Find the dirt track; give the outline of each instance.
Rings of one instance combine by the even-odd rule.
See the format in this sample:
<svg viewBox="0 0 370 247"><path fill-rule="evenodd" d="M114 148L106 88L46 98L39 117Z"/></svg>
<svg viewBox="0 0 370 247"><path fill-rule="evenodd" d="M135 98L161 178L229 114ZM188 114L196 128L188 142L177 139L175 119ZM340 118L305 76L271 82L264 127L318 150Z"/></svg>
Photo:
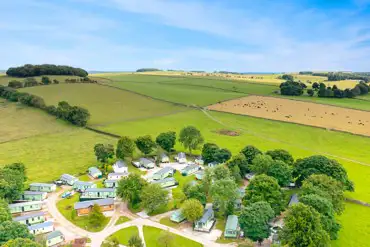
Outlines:
<svg viewBox="0 0 370 247"><path fill-rule="evenodd" d="M288 122L290 122L336 130L344 131L356 134L370 136L370 112L349 109L312 103L270 97L254 96L248 96L243 98L228 101L209 106L208 109L238 114L247 115Z"/></svg>

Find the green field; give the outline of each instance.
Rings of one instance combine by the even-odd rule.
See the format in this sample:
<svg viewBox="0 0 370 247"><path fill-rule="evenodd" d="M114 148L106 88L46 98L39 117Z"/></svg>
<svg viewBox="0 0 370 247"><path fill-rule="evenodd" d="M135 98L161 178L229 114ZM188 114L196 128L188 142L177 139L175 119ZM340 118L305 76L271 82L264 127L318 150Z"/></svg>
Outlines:
<svg viewBox="0 0 370 247"><path fill-rule="evenodd" d="M343 215L339 216L338 219L342 226L342 228L339 234L339 240L332 241L332 247L352 247L369 246L370 232L370 221L369 223L370 215L370 208L351 203L346 203L346 207Z"/></svg>
<svg viewBox="0 0 370 247"><path fill-rule="evenodd" d="M117 225L130 221L130 219L128 217L124 216L120 216L118 220L116 221L115 225Z"/></svg>
<svg viewBox="0 0 370 247"><path fill-rule="evenodd" d="M44 112L38 109L27 107L20 104L10 103L0 98L0 144L12 140L16 140L24 138L28 138L34 136L51 133L59 133L63 132L68 131L75 128L62 121L56 120L55 117L51 116Z"/></svg>
<svg viewBox="0 0 370 247"><path fill-rule="evenodd" d="M79 201L79 193L75 193L72 197L60 200L61 201L57 202L57 207L59 211L64 217L77 226L88 231L93 232L98 232L104 229L104 228L108 223L110 219L111 218L107 217L103 220L101 226L97 227L91 225L89 221L88 216L76 216L75 219L72 219L72 211L75 203Z"/></svg>
<svg viewBox="0 0 370 247"><path fill-rule="evenodd" d="M143 228L145 241L147 247L165 247L167 246L158 243L158 239L164 230L148 226L144 226ZM191 240L175 234L171 234L173 237L173 242L168 247L195 247L199 247L203 246L201 244Z"/></svg>
<svg viewBox="0 0 370 247"><path fill-rule="evenodd" d="M186 108L181 107L155 100L135 94L109 87L93 84L59 84L57 85L41 86L21 89L21 91L28 92L43 97L46 103L49 104L55 105L60 101L66 101L70 104L84 107L88 109L91 115L91 119L89 121L89 125L98 125L110 123L137 119L151 117L168 114L173 112L186 110Z"/></svg>
<svg viewBox="0 0 370 247"><path fill-rule="evenodd" d="M117 239L119 242L119 244L126 245L127 247L128 243L128 242L131 236L135 235L139 235L138 229L136 226L132 226L120 230L116 232L110 236L105 240L110 241L113 239ZM103 246L112 246L108 244L110 243L106 244L101 245Z"/></svg>

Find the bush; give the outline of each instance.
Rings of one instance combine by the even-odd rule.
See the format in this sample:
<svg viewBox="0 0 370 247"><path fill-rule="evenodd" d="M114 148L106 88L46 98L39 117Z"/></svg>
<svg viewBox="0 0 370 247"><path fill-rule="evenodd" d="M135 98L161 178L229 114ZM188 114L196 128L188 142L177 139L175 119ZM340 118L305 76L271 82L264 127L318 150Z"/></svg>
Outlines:
<svg viewBox="0 0 370 247"><path fill-rule="evenodd" d="M15 89L17 88L21 88L23 87L23 83L19 81L15 80L13 80L8 83L8 87L15 88Z"/></svg>

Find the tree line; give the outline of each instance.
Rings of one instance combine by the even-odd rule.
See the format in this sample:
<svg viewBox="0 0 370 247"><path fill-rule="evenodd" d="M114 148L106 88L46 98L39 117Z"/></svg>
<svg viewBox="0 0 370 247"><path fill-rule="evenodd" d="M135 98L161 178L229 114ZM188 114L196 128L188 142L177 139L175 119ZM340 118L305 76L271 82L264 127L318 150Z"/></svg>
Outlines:
<svg viewBox="0 0 370 247"><path fill-rule="evenodd" d="M348 88L344 90L340 89L335 85L332 87L327 86L323 83L316 82L312 83L312 88L307 89L307 85L301 82L294 81L293 77L291 75L287 75L284 79L288 80L280 84L280 92L282 95L297 96L302 96L305 90L310 97L315 96L315 93L318 97L337 98L354 98L360 95L364 95L369 93L369 89L370 89L369 85L362 81L357 84L354 88L350 89Z"/></svg>
<svg viewBox="0 0 370 247"><path fill-rule="evenodd" d="M364 83L368 83L370 81L370 77L362 74L352 73L335 72L331 72L327 74L328 80L329 81L349 80L360 80L366 82Z"/></svg>
<svg viewBox="0 0 370 247"><path fill-rule="evenodd" d="M86 77L88 76L88 72L80 68L77 68L69 66L59 65L47 64L37 65L27 64L22 66L16 67L12 67L7 70L6 73L8 76L19 77L29 77L47 75L70 75L75 76Z"/></svg>
<svg viewBox="0 0 370 247"><path fill-rule="evenodd" d="M0 97L4 98L12 102L18 102L25 105L43 110L52 115L69 122L72 124L79 126L86 126L88 121L90 117L90 113L87 109L77 106L73 106L69 105L66 101L59 102L57 107L53 106L46 106L44 99L38 96L23 92L19 92L13 88L0 85Z"/></svg>
<svg viewBox="0 0 370 247"><path fill-rule="evenodd" d="M139 68L141 69L137 69L136 72L147 72L158 71L162 71L160 69L154 68Z"/></svg>
<svg viewBox="0 0 370 247"><path fill-rule="evenodd" d="M16 89L21 88L31 87L43 85L59 84L60 82L59 80L55 79L51 79L50 77L46 76L42 76L41 81L42 82L38 82L35 77L28 77L23 80L24 81L17 80L13 80L9 81L8 86L9 87ZM97 83L97 81L93 80L88 77L83 77L79 78L69 78L65 79L65 83Z"/></svg>

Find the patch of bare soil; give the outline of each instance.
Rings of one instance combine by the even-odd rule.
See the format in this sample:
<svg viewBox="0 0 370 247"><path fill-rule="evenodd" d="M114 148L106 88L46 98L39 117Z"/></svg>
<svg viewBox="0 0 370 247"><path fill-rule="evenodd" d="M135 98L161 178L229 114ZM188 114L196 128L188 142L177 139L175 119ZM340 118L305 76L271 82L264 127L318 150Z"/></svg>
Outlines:
<svg viewBox="0 0 370 247"><path fill-rule="evenodd" d="M343 108L306 102L279 98L256 96L248 96L246 97L223 102L209 106L208 109L213 110L251 116L301 124L324 128L331 130L338 130L363 135L370 136L370 112Z"/></svg>
<svg viewBox="0 0 370 247"><path fill-rule="evenodd" d="M239 132L225 129L221 129L221 130L214 131L217 133L222 135L233 136L239 136L240 134Z"/></svg>

